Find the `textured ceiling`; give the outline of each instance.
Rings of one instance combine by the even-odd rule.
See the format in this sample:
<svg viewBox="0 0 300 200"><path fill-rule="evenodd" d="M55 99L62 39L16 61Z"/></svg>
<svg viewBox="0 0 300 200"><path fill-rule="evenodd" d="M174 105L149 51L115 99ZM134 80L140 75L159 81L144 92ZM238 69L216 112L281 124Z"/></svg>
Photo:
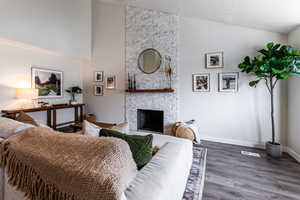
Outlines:
<svg viewBox="0 0 300 200"><path fill-rule="evenodd" d="M182 16L191 17L216 21L236 25L282 33L287 33L294 29L296 26L300 25L300 0L98 0L98 1L115 3L120 4L127 4L139 7L155 9L178 14Z"/></svg>

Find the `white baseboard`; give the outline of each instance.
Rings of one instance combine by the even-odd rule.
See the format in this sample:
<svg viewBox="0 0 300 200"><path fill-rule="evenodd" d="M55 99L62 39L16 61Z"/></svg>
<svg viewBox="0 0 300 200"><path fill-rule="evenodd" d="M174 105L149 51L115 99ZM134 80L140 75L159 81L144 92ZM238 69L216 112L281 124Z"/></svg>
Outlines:
<svg viewBox="0 0 300 200"><path fill-rule="evenodd" d="M261 149L265 149L265 144L260 143L255 143L247 141L234 140L230 139L216 138L205 136L201 136L201 140L205 140L215 142L229 144L242 146L249 147L257 148ZM283 147L283 151L287 153L292 157L299 162L300 162L300 154L299 154L292 149L288 147L284 146L286 147Z"/></svg>
<svg viewBox="0 0 300 200"><path fill-rule="evenodd" d="M286 153L287 153L300 163L300 154L299 154L289 147L285 147L284 150Z"/></svg>
<svg viewBox="0 0 300 200"><path fill-rule="evenodd" d="M201 136L200 140L205 140L215 142L229 144L243 146L257 148L261 149L265 149L265 145L263 144L256 143L247 141L235 140L231 139L215 138L207 136Z"/></svg>

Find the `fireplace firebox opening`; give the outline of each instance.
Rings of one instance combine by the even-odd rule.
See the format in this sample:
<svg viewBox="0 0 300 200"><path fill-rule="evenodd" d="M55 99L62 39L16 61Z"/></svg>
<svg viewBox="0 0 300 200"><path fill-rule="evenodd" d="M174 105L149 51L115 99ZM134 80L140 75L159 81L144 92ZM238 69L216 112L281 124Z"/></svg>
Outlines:
<svg viewBox="0 0 300 200"><path fill-rule="evenodd" d="M138 109L137 114L137 126L138 130L142 130L155 132L162 133L164 132L164 112L162 111L150 110L146 110Z"/></svg>

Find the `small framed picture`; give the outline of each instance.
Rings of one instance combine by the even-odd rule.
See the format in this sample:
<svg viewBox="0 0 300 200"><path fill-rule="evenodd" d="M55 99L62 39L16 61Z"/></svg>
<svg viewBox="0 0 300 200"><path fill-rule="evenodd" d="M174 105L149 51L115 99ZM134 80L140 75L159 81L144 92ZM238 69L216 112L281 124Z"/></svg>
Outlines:
<svg viewBox="0 0 300 200"><path fill-rule="evenodd" d="M210 74L194 74L193 77L193 92L209 92L210 90Z"/></svg>
<svg viewBox="0 0 300 200"><path fill-rule="evenodd" d="M109 76L107 77L106 78L106 89L116 89L116 76Z"/></svg>
<svg viewBox="0 0 300 200"><path fill-rule="evenodd" d="M207 53L206 56L206 68L208 69L223 68L224 66L224 53L222 52L217 52L215 53Z"/></svg>
<svg viewBox="0 0 300 200"><path fill-rule="evenodd" d="M94 88L94 95L97 96L103 96L104 92L103 94L103 85L95 85Z"/></svg>
<svg viewBox="0 0 300 200"><path fill-rule="evenodd" d="M95 72L94 73L94 81L97 82L103 82L104 80L104 71L97 71Z"/></svg>
<svg viewBox="0 0 300 200"><path fill-rule="evenodd" d="M231 73L219 73L219 92L237 92L238 90L238 85L239 73L235 72Z"/></svg>

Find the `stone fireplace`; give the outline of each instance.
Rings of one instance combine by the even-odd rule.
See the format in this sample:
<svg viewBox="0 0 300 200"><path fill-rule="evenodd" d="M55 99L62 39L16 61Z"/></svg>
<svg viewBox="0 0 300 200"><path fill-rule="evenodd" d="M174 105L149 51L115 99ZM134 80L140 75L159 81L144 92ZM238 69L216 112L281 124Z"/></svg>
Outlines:
<svg viewBox="0 0 300 200"><path fill-rule="evenodd" d="M171 57L172 79L172 88L175 92L165 93L152 93L148 92L142 93L126 93L126 118L129 123L131 130L136 131L141 129L140 124L144 119L144 111L137 115L138 110L158 111L163 112L162 120L157 127L151 127L160 131L158 131L167 134L171 132L171 126L179 120L178 79L178 41L178 34L179 20L178 16L169 13L146 9L129 6L126 9L126 60L125 64L126 68L126 74L135 75L136 77L137 89L161 89L168 88L170 85L162 66L154 74L145 74L141 71L139 69L137 65L139 55L144 49L153 48L160 52L162 57L167 56ZM163 128L161 128L161 123L163 124ZM144 120L148 120L147 116Z"/></svg>

